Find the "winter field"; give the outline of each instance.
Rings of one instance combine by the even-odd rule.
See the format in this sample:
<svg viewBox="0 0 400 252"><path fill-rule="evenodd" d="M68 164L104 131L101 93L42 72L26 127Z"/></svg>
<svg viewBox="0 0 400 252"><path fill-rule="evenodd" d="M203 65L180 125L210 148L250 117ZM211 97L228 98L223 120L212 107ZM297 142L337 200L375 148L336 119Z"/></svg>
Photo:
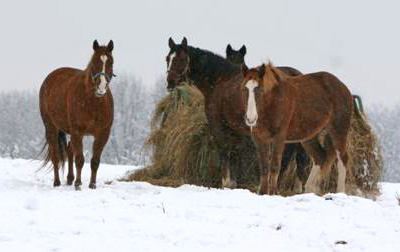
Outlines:
<svg viewBox="0 0 400 252"><path fill-rule="evenodd" d="M333 194L320 197L310 194L299 195L291 197L269 196L259 196L246 190L230 190L210 189L188 185L176 189L156 186L141 182L131 183L119 182L115 180L134 167L101 164L98 176L98 189L92 190L87 188L90 170L89 164L84 165L82 191L75 191L73 187L64 185L59 188L52 188L52 173L36 172L39 163L35 161L0 159L0 251L182 251L250 251L254 249L269 251L397 251L400 247L400 207L395 195L400 195L400 184L388 183L381 184L382 193L376 201L340 194Z"/></svg>

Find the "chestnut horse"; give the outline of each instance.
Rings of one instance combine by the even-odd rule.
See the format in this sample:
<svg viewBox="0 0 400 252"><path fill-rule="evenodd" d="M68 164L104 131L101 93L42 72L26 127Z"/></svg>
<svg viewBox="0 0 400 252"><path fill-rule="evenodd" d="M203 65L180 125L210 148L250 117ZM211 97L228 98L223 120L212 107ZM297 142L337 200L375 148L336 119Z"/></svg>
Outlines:
<svg viewBox="0 0 400 252"><path fill-rule="evenodd" d="M113 76L113 56L112 56L113 44L112 39L107 46L100 46L96 39L93 43L93 48L94 52L88 65L85 70L81 70L67 67L56 69L47 76L42 85L40 91L40 110L45 129L45 143L43 150L47 147L46 156L43 165L44 167L51 161L53 166L54 174L54 180L53 184L55 187L60 185L59 168L63 168L67 156L68 158L68 167L67 184L71 185L74 180L73 163L75 157L76 173L75 187L78 191L81 186L81 173L84 161L82 142L83 136L90 135L94 137L93 150L93 155L91 161L91 175L89 188L96 189L96 178L102 151L108 140L113 120L113 98L111 92L108 87ZM67 146L66 134L70 134L70 142Z"/></svg>
<svg viewBox="0 0 400 252"><path fill-rule="evenodd" d="M338 171L337 192L345 192L346 171L348 158L346 146L353 109L353 99L349 90L338 78L328 72L320 72L293 77L285 75L278 69L269 64L264 64L257 68L249 69L243 64L242 69L243 79L240 91L243 104L246 108L245 118L246 124L250 127L259 155L262 173L260 178L261 184L260 191L272 194L277 193L277 182L281 165L282 153L285 143L291 143L300 142L312 158L313 166L305 187L306 192L319 192L319 184L329 173L333 162L338 159ZM324 146L321 145L318 138L322 131L326 132Z"/></svg>
<svg viewBox="0 0 400 252"><path fill-rule="evenodd" d="M293 158L295 156L297 168L296 167L297 179L295 185L295 190L300 193L303 191L302 183L306 178L306 167L309 162L308 156L302 145L298 143L292 144L286 144L282 156L282 162L280 175L280 179L286 170L290 162ZM244 60L247 50L245 44L238 50L234 50L229 43L226 48L226 59L231 62L238 65L245 64L245 60ZM285 74L292 76L298 76L303 74L300 71L294 68L285 66L276 67L280 70Z"/></svg>

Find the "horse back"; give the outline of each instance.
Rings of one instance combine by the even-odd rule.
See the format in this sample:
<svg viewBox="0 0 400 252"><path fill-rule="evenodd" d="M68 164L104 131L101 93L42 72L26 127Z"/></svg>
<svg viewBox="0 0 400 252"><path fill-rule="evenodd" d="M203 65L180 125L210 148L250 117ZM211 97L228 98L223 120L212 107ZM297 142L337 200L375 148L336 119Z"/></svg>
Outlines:
<svg viewBox="0 0 400 252"><path fill-rule="evenodd" d="M48 99L47 96L51 96L53 95L66 97L68 91L75 82L70 83L73 78L84 72L78 69L65 67L63 68L59 68L53 71L47 76L42 84L40 91L40 99L41 103L46 101L43 99Z"/></svg>
<svg viewBox="0 0 400 252"><path fill-rule="evenodd" d="M294 68L286 66L279 66L281 67L276 67L285 74L291 76L299 76L303 74L298 70Z"/></svg>
<svg viewBox="0 0 400 252"><path fill-rule="evenodd" d="M328 126L335 126L336 129L338 125L331 125L339 123L346 125L350 123L352 108L352 97L350 92L346 86L338 78L332 74L327 72L318 72L295 77L289 78L289 84L294 86L296 90L295 104L295 108L290 126L291 129L298 129L299 132L304 132L302 138L309 138L308 129L320 128L324 128ZM299 135L298 132L294 132L293 135Z"/></svg>

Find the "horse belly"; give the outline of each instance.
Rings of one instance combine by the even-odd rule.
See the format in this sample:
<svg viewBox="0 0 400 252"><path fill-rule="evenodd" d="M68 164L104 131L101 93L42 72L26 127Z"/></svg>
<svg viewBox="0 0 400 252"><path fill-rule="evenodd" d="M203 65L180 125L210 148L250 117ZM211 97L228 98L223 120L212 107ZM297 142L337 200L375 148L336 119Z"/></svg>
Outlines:
<svg viewBox="0 0 400 252"><path fill-rule="evenodd" d="M298 118L293 118L289 127L287 138L287 142L302 142L311 139L320 133L324 129L326 128L329 123L330 113L329 112L317 114L313 116L306 116Z"/></svg>

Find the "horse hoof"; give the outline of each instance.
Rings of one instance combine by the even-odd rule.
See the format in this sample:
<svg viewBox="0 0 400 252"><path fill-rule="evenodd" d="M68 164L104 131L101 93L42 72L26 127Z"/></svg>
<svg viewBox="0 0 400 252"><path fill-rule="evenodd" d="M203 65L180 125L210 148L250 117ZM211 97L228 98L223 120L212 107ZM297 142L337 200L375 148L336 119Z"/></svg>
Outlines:
<svg viewBox="0 0 400 252"><path fill-rule="evenodd" d="M296 194L301 194L303 190L303 186L301 180L297 178L295 179L295 183L293 189L293 190L295 193Z"/></svg>
<svg viewBox="0 0 400 252"><path fill-rule="evenodd" d="M321 194L320 193L319 190L317 186L308 186L306 183L305 189L305 193L313 193L317 195Z"/></svg>
<svg viewBox="0 0 400 252"><path fill-rule="evenodd" d="M263 195L267 194L267 190L264 189L266 188L259 187L257 191L258 196L259 195Z"/></svg>
<svg viewBox="0 0 400 252"><path fill-rule="evenodd" d="M54 181L53 186L56 187L60 186L61 185L60 181Z"/></svg>
<svg viewBox="0 0 400 252"><path fill-rule="evenodd" d="M257 194L260 195L266 195L267 193L267 192L259 190L258 190Z"/></svg>
<svg viewBox="0 0 400 252"><path fill-rule="evenodd" d="M90 183L89 186L90 189L96 189L96 184L94 183Z"/></svg>
<svg viewBox="0 0 400 252"><path fill-rule="evenodd" d="M270 189L269 191L269 195L278 195L278 190L276 189Z"/></svg>
<svg viewBox="0 0 400 252"><path fill-rule="evenodd" d="M80 182L75 182L75 189L76 191L80 191L81 189L81 187L82 183Z"/></svg>
<svg viewBox="0 0 400 252"><path fill-rule="evenodd" d="M68 177L67 180L67 185L72 185L74 180L74 178L72 177Z"/></svg>
<svg viewBox="0 0 400 252"><path fill-rule="evenodd" d="M222 182L222 188L224 188L235 189L237 186L237 182L234 180L228 179L224 179L223 177Z"/></svg>

